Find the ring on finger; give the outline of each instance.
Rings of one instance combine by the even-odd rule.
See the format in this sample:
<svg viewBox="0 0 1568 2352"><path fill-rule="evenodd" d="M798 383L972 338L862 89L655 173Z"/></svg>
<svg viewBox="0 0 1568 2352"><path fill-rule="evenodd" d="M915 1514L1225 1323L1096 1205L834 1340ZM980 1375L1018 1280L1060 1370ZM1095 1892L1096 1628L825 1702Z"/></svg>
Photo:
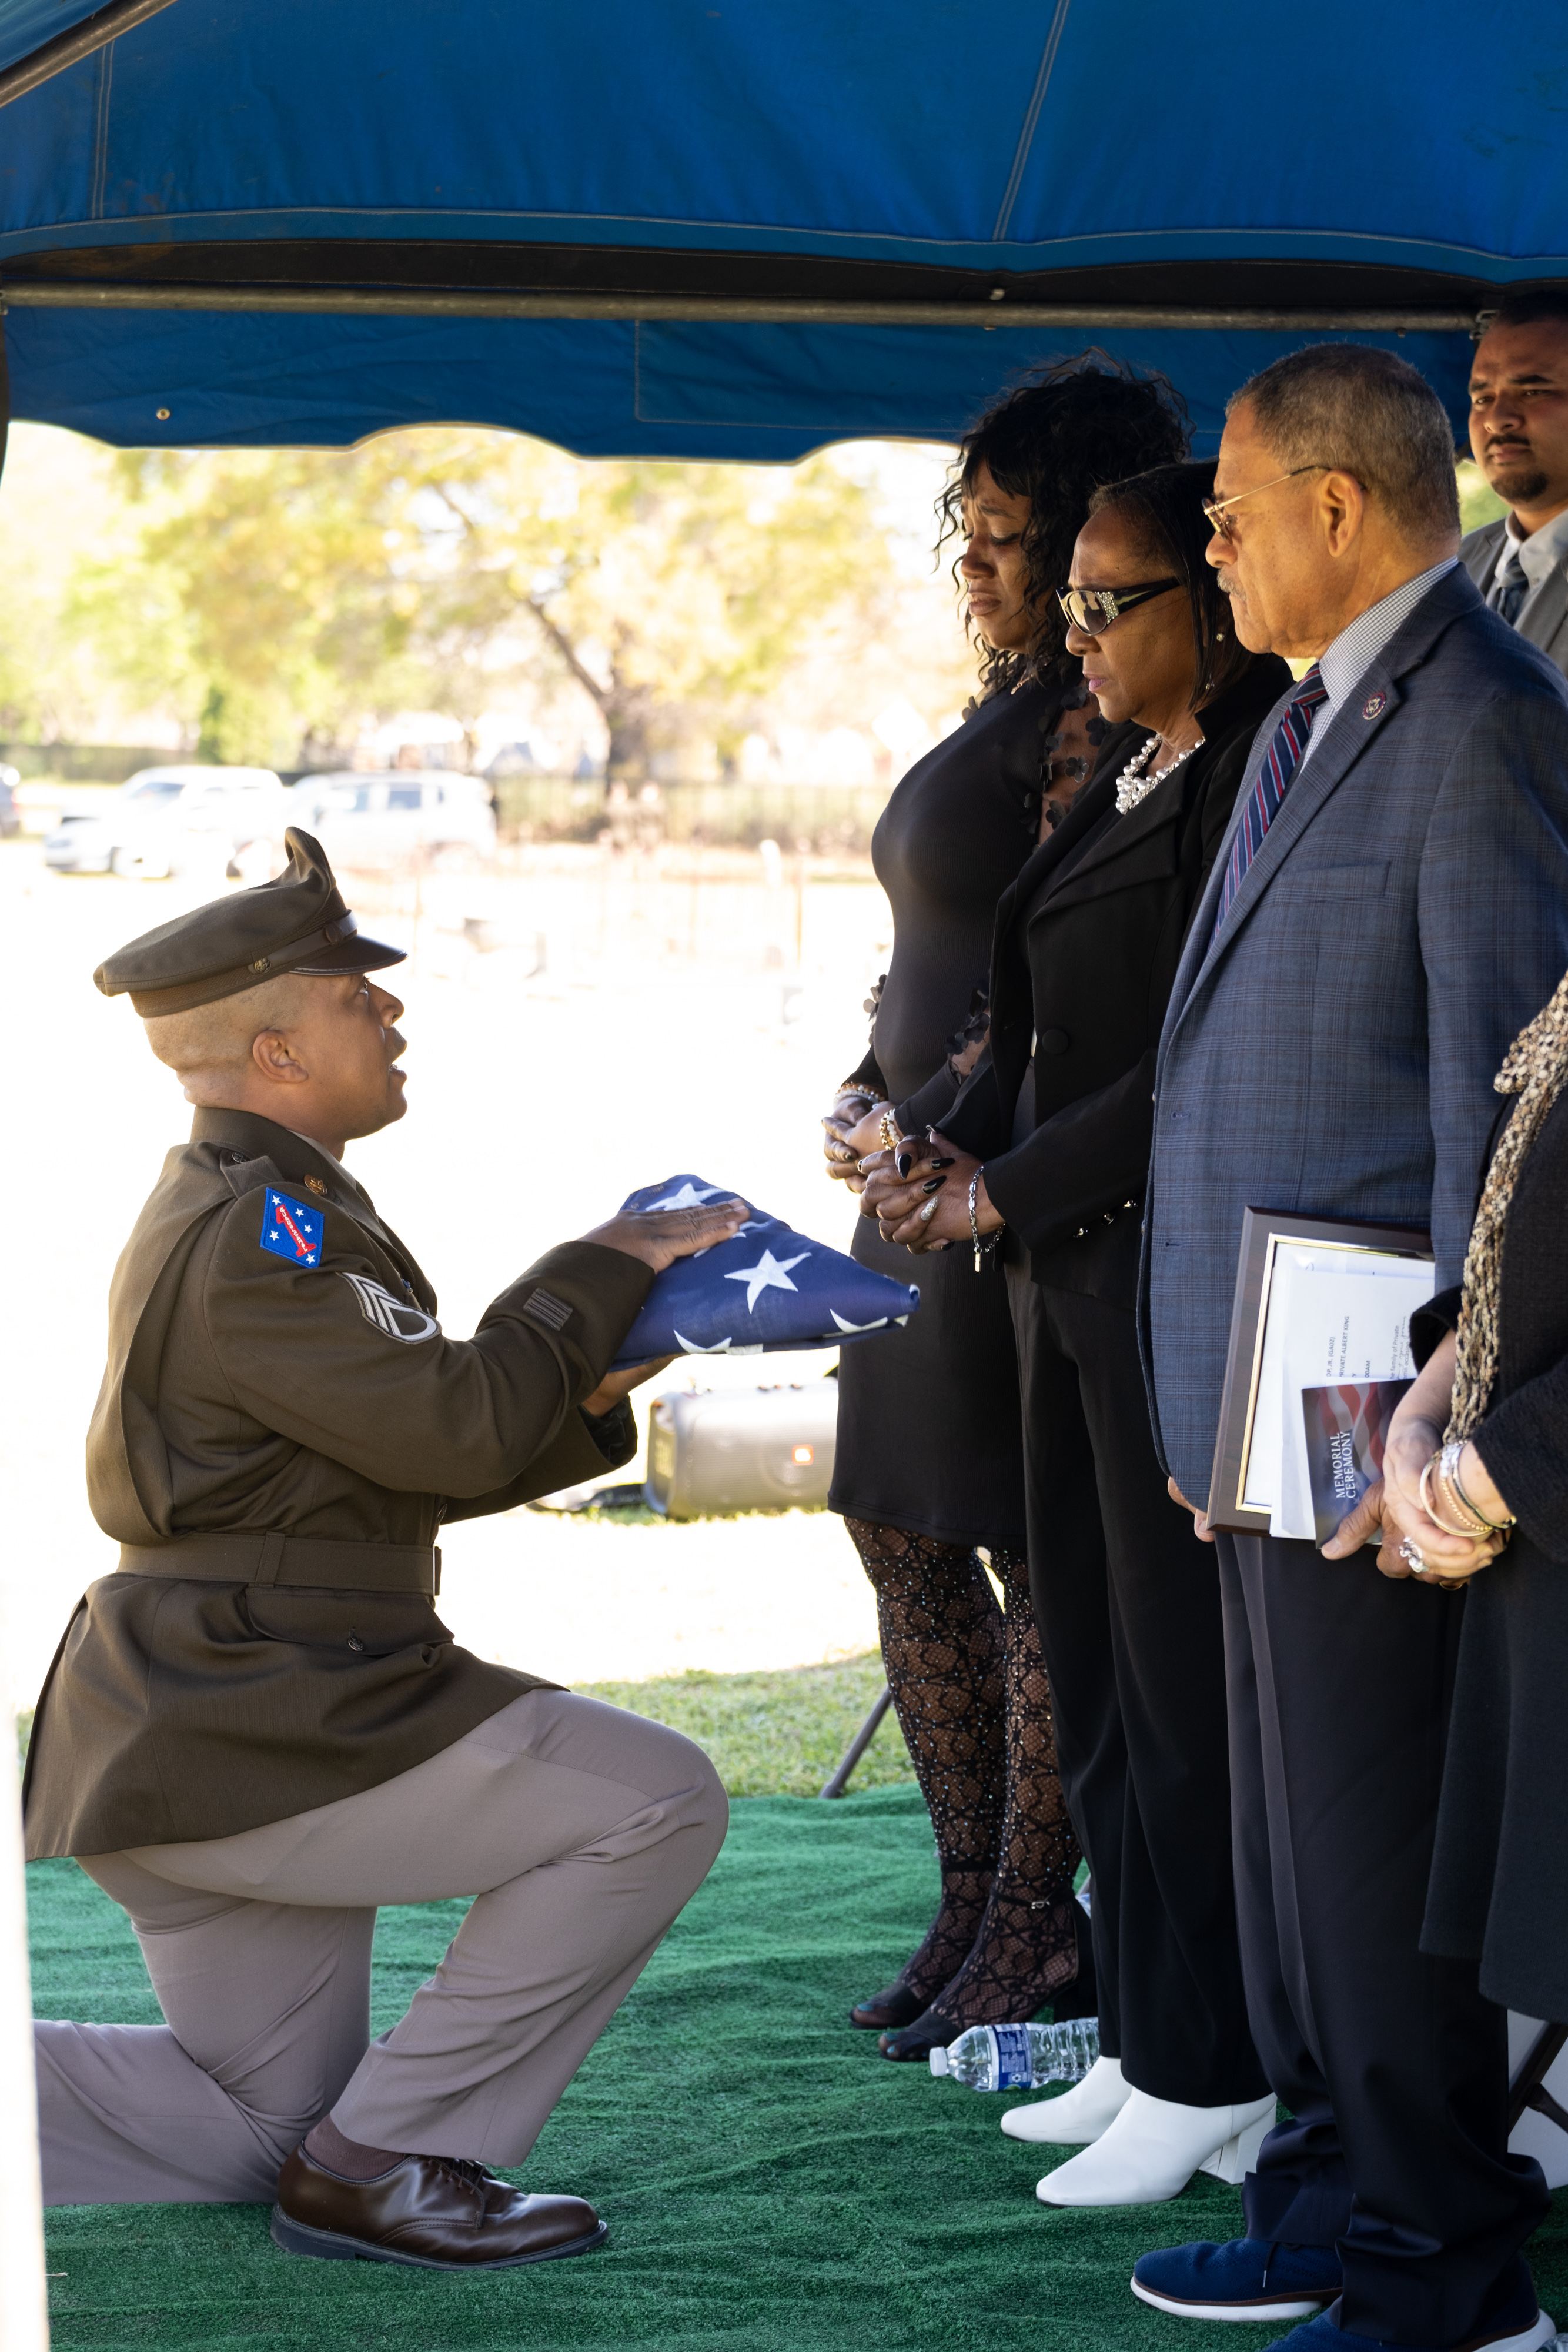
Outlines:
<svg viewBox="0 0 1568 2352"><path fill-rule="evenodd" d="M1427 1569L1425 1555L1413 1539L1406 1538L1402 1542L1400 1548L1400 1558L1417 1574L1424 1573Z"/></svg>

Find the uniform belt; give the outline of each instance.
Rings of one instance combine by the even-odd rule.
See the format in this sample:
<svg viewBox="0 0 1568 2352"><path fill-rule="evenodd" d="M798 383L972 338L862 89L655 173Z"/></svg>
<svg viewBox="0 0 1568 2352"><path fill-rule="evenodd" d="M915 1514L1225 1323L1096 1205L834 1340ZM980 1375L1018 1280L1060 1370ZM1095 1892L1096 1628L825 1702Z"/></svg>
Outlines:
<svg viewBox="0 0 1568 2352"><path fill-rule="evenodd" d="M210 1532L183 1537L160 1546L121 1545L120 1572L261 1586L294 1586L382 1591L417 1591L433 1598L440 1592L440 1548L303 1538L273 1532Z"/></svg>

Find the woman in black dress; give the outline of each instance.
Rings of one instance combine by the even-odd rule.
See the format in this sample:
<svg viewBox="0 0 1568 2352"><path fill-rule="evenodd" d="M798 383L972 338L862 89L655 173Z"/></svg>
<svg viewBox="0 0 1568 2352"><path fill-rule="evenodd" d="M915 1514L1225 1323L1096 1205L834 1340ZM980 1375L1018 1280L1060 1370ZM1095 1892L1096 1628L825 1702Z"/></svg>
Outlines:
<svg viewBox="0 0 1568 2352"><path fill-rule="evenodd" d="M898 1715L934 1822L942 1898L931 1929L894 1983L851 2012L856 2024L881 2029L887 2055L915 2059L972 2023L1027 2019L1050 2000L1060 2015L1094 2007L1089 1969L1077 1992L1080 1910L1071 1895L1079 1851L1061 1797L1047 1686L1027 1584L1020 1421L1011 1328L1000 1285L977 1282L958 1255L922 1265L922 1310L906 1328L844 1349L831 1507L842 1513L877 1595L883 1653ZM1054 593L1096 485L1183 453L1186 435L1178 400L1161 378L1139 378L1092 352L1045 370L1012 393L967 436L943 509L944 535L960 529L966 543L956 570L982 651L980 694L959 729L911 770L894 793L873 838L873 861L894 913L894 950L875 1007L870 1054L841 1088L825 1124L829 1171L859 1185L858 1166L905 1097L942 1067L947 1102L961 1084L966 1024L986 975L996 901L1089 771L1093 719ZM909 1259L859 1219L855 1257L907 1281ZM998 1610L980 1553L1004 1591Z"/></svg>
<svg viewBox="0 0 1568 2352"><path fill-rule="evenodd" d="M1423 1948L1436 1956L1479 1964L1482 1995L1527 2017L1568 2023L1568 1711L1562 1683L1568 1653L1568 979L1515 1043L1495 1084L1516 1100L1492 1160L1468 1252L1462 1288L1440 1294L1412 1320L1412 1341L1420 1373L1390 1423L1384 1487L1373 1489L1324 1550L1345 1558L1382 1523L1384 1572L1466 1590L1468 1598L1434 1601L1433 1606L1463 1612Z"/></svg>
<svg viewBox="0 0 1568 2352"><path fill-rule="evenodd" d="M1168 1498L1149 1423L1134 1319L1142 1202L1152 1144L1155 1053L1187 926L1227 827L1258 730L1291 681L1285 664L1239 646L1205 552L1213 464L1167 467L1101 492L1072 556L1069 643L1108 723L1093 781L1006 893L998 910L988 1047L959 1101L946 1105L941 1080L905 1106L911 1123L942 1122L912 1156L910 1180L879 1167L862 1198L900 1242L948 1242L968 1281L1010 1297L1023 1400L1030 1559L1068 1803L1091 1864L1102 2058L1066 2095L1010 2111L1003 2128L1028 2142L1096 2143L1040 2182L1042 2202L1136 2203L1172 2196L1203 2163L1239 2180L1275 2110L1247 2028L1233 1893L1222 1626L1212 1555ZM1006 1276L974 1273L973 1228L999 1240Z"/></svg>

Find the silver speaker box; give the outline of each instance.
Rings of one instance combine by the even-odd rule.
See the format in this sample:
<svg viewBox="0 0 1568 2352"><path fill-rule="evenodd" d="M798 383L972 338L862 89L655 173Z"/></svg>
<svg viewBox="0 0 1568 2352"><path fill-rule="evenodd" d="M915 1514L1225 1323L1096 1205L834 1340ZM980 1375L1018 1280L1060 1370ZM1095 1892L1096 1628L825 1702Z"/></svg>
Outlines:
<svg viewBox="0 0 1568 2352"><path fill-rule="evenodd" d="M689 1519L730 1511L823 1505L833 1470L838 1395L837 1378L828 1377L805 1383L663 1393L650 1410L645 1498L650 1507L674 1519Z"/></svg>

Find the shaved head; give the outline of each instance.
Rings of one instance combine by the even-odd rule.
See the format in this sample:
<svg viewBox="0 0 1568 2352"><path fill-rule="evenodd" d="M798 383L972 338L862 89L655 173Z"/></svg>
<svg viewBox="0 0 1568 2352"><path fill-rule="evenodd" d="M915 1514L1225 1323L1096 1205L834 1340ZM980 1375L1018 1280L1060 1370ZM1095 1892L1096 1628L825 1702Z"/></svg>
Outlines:
<svg viewBox="0 0 1568 2352"><path fill-rule="evenodd" d="M193 1104L214 1106L226 1103L251 1063L253 1041L266 1031L289 1029L304 1017L310 990L321 984L310 979L286 974L239 993L191 1010L145 1019L143 1024L153 1055L178 1075L187 1098Z"/></svg>

